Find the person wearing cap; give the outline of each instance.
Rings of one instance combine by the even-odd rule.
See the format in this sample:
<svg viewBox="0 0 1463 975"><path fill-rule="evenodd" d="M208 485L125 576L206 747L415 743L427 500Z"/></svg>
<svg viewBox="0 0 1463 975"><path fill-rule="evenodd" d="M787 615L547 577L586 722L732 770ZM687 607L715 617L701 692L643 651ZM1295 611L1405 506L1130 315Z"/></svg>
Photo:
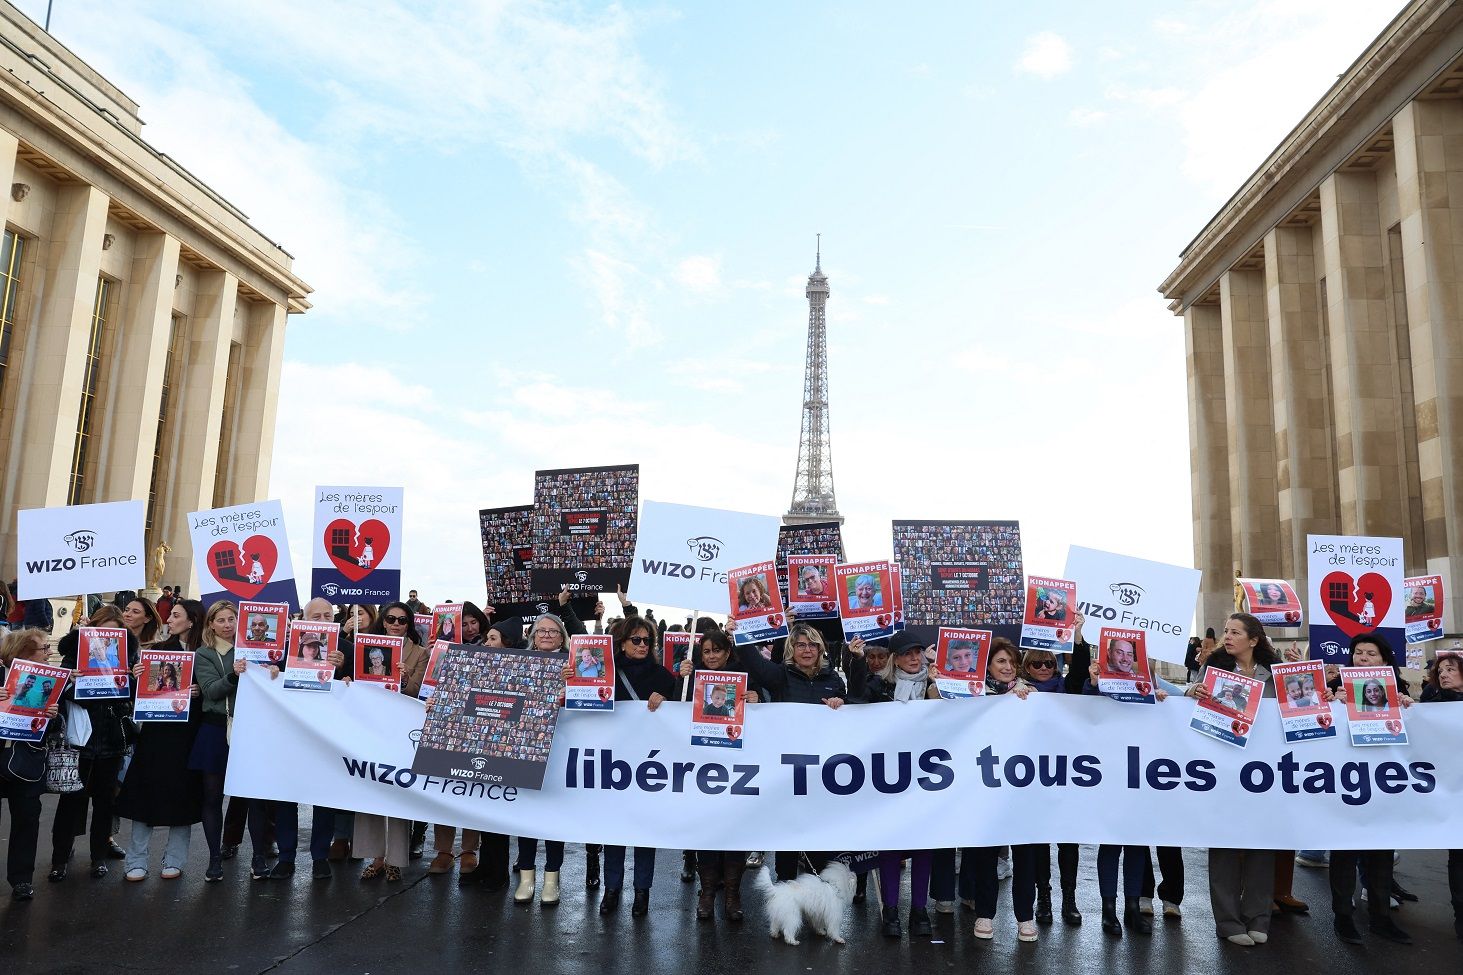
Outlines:
<svg viewBox="0 0 1463 975"><path fill-rule="evenodd" d="M899 938L903 935L898 909L902 861L910 860L911 903L908 915L910 937L931 935L932 927L927 909L934 850L883 850L879 855L878 871L882 909L882 932L886 937ZM925 659L923 644L906 630L893 635L889 642L889 661L878 676L879 698L870 698L870 703L917 702L926 700L930 679L930 669Z"/></svg>

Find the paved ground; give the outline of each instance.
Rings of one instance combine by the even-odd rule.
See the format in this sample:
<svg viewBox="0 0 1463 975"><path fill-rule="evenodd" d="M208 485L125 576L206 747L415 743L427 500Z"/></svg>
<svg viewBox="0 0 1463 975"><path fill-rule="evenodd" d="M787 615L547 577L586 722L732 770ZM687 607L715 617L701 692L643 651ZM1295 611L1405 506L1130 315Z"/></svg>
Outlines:
<svg viewBox="0 0 1463 975"><path fill-rule="evenodd" d="M1018 944L1005 892L995 942L973 939L969 914L937 918L934 940L891 942L879 936L874 903L856 907L849 944L841 948L811 937L797 948L771 942L749 883L748 919L740 925L695 921L693 886L678 881L679 853L662 852L649 918L631 919L628 896L617 916L601 920L583 885L583 851L571 845L566 859L564 901L558 908L514 907L510 893L457 888L454 876L427 876L425 859L414 862L402 885L361 884L358 864L339 865L332 883L311 881L307 869L290 883L251 883L247 878L247 845L222 884L203 885L204 843L196 831L190 868L181 881L125 883L117 869L105 880L92 880L79 859L64 884L48 884L38 875L37 898L27 905L0 900L0 972L36 975L116 969L138 972L421 973L424 966L443 971L497 971L520 966L535 972L601 973L609 964L644 975L683 973L929 972L1038 966L1048 972L1271 972L1385 975L1390 972L1457 973L1463 966L1463 946L1453 937L1443 853L1405 853L1398 877L1423 898L1396 915L1419 941L1408 949L1375 941L1357 949L1333 939L1325 894L1326 872L1297 868L1297 894L1317 908L1312 918L1279 918L1268 946L1243 950L1215 940L1208 908L1203 851L1189 851L1184 919L1159 923L1152 938L1108 939L1098 927L1094 852L1084 848L1080 897L1087 920L1081 928L1044 927L1039 945ZM42 828L43 865L47 860L50 798Z"/></svg>

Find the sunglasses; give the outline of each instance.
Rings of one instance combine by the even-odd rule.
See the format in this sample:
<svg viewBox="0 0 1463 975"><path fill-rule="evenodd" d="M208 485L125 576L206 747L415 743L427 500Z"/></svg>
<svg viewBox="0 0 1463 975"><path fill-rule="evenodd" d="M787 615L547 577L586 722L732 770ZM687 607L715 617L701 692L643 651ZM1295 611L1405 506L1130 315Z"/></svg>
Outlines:
<svg viewBox="0 0 1463 975"><path fill-rule="evenodd" d="M1031 669L1054 669L1056 665L1055 661L1030 661L1027 666Z"/></svg>
<svg viewBox="0 0 1463 975"><path fill-rule="evenodd" d="M403 625L410 622L410 617L391 614L383 615L384 622L395 625Z"/></svg>
<svg viewBox="0 0 1463 975"><path fill-rule="evenodd" d="M627 638L627 642L633 643L637 646L647 646L650 642L649 638L642 636L635 636Z"/></svg>

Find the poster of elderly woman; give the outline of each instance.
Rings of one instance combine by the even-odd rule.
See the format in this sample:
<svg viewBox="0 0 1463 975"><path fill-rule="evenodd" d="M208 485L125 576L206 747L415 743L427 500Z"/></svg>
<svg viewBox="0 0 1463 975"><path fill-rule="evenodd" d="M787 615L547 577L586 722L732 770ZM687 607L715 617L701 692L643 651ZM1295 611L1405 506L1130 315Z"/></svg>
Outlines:
<svg viewBox="0 0 1463 975"><path fill-rule="evenodd" d="M733 635L737 645L751 644L784 638L788 635L788 624L776 578L774 563L769 560L751 565L732 569L728 572L729 617L735 624Z"/></svg>
<svg viewBox="0 0 1463 975"><path fill-rule="evenodd" d="M1336 696L1345 703L1351 742L1357 746L1382 745L1406 745L1408 741L1403 715L1402 703L1394 669L1390 666L1364 667L1342 666L1340 670L1341 688Z"/></svg>
<svg viewBox="0 0 1463 975"><path fill-rule="evenodd" d="M400 687L400 663L404 648L405 637L400 635L362 633L355 637L354 679L359 682L377 684L389 691L398 691Z"/></svg>
<svg viewBox="0 0 1463 975"><path fill-rule="evenodd" d="M869 641L887 638L895 632L894 573L890 562L877 562L838 564L833 568L833 580L845 639L850 641L856 637Z"/></svg>

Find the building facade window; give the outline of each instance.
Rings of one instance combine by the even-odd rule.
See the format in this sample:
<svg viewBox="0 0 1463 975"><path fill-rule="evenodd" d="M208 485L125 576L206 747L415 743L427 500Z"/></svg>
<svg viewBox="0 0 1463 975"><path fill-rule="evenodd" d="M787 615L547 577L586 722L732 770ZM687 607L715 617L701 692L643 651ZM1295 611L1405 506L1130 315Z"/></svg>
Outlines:
<svg viewBox="0 0 1463 975"><path fill-rule="evenodd" d="M3 235L3 247L0 251L0 406L4 405L7 380L11 372L10 367L15 348L15 315L19 290L21 271L26 239L7 228Z"/></svg>
<svg viewBox="0 0 1463 975"><path fill-rule="evenodd" d="M93 423L96 403L100 395L108 324L107 320L112 284L106 277L99 277L96 291L86 354L68 494L68 506L83 503L89 475L88 464L94 459L90 456L93 446Z"/></svg>
<svg viewBox="0 0 1463 975"><path fill-rule="evenodd" d="M186 336L186 322L182 316L172 316L163 374L146 517L146 533L150 550L159 540L154 527L159 523L160 509L159 491L170 450L175 424L171 422L179 376L178 372L184 357L183 343Z"/></svg>

